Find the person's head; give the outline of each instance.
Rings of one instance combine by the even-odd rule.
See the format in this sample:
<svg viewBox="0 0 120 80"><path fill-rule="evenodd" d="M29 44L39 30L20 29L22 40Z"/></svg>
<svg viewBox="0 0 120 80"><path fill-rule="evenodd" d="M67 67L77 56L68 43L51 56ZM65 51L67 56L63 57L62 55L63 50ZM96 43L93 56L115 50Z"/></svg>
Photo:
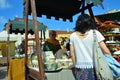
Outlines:
<svg viewBox="0 0 120 80"><path fill-rule="evenodd" d="M76 22L75 29L74 27L75 31L78 31L82 33L83 34L88 30L95 28L94 21L93 20L89 15L85 14L80 14L82 15L78 16L78 18Z"/></svg>
<svg viewBox="0 0 120 80"><path fill-rule="evenodd" d="M56 31L52 30L50 31L49 32L49 36L51 39L55 39L57 34L56 35Z"/></svg>

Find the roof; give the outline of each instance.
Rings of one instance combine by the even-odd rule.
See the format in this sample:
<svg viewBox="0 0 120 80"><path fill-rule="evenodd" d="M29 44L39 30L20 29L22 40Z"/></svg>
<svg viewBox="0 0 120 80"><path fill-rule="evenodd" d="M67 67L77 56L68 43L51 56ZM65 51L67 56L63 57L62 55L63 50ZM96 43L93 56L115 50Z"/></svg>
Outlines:
<svg viewBox="0 0 120 80"><path fill-rule="evenodd" d="M72 31L68 31L60 30L56 30L56 32L58 35L61 34L70 34L74 32Z"/></svg>
<svg viewBox="0 0 120 80"><path fill-rule="evenodd" d="M96 15L95 17L96 17L102 22L103 22L107 20L110 20L117 21L115 20L120 21L120 11L117 12L109 13L108 13L100 15Z"/></svg>
<svg viewBox="0 0 120 80"><path fill-rule="evenodd" d="M19 33L25 33L25 21L21 18L15 18L14 20L10 20L11 25L10 26L10 33L14 33L12 32ZM33 34L34 32L34 27L33 20L29 20L28 23L28 33L29 33ZM46 31L46 27L47 28L43 23L38 22L38 31L42 31L40 30Z"/></svg>
<svg viewBox="0 0 120 80"><path fill-rule="evenodd" d="M84 10L89 9L91 9L89 8L93 6L96 5L101 5L102 7L102 1L104 0L91 0L93 1L89 0L35 0L35 6L36 4L35 8L36 6L37 17L41 17L42 15L46 15L47 17L48 18L55 17L56 20L60 20L58 19L61 18L64 20L62 21L66 21L67 19L71 21L72 23L72 17L77 14L84 11ZM31 3L29 3L29 8L28 12L29 10L28 14L31 15L32 11L31 8L31 6L32 8ZM26 0L24 0L24 11L26 7L25 8L26 2ZM30 0L28 1L31 2ZM93 4L94 2L94 5Z"/></svg>

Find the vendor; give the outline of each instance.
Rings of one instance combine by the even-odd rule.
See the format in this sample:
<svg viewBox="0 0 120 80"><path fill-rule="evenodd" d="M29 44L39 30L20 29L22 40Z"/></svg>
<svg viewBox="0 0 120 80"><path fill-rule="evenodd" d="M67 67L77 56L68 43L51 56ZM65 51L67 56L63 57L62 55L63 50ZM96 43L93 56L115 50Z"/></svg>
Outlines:
<svg viewBox="0 0 120 80"><path fill-rule="evenodd" d="M49 39L47 39L43 45L43 51L53 51L54 56L56 52L60 49L61 49L60 43L59 42L56 38L57 34L56 35L56 31L52 30L50 31L49 32Z"/></svg>
<svg viewBox="0 0 120 80"><path fill-rule="evenodd" d="M25 53L25 49L24 44L25 46L25 42L26 41L22 40L22 43L18 46L20 54L24 54Z"/></svg>

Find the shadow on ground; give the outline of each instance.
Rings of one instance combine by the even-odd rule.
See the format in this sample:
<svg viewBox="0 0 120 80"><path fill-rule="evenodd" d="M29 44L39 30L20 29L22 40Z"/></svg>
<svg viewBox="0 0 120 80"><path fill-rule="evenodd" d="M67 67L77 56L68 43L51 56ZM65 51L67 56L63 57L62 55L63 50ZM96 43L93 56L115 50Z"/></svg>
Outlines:
<svg viewBox="0 0 120 80"><path fill-rule="evenodd" d="M7 67L6 66L2 67L4 66L1 67L0 65L0 80L6 80L7 74Z"/></svg>

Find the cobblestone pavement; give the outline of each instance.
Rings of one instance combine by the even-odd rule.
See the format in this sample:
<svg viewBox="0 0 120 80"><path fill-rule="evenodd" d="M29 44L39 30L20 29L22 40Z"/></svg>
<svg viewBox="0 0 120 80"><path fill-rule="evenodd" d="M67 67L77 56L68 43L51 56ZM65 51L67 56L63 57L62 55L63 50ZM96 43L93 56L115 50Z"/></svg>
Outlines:
<svg viewBox="0 0 120 80"><path fill-rule="evenodd" d="M7 80L7 66L0 66L0 80Z"/></svg>

